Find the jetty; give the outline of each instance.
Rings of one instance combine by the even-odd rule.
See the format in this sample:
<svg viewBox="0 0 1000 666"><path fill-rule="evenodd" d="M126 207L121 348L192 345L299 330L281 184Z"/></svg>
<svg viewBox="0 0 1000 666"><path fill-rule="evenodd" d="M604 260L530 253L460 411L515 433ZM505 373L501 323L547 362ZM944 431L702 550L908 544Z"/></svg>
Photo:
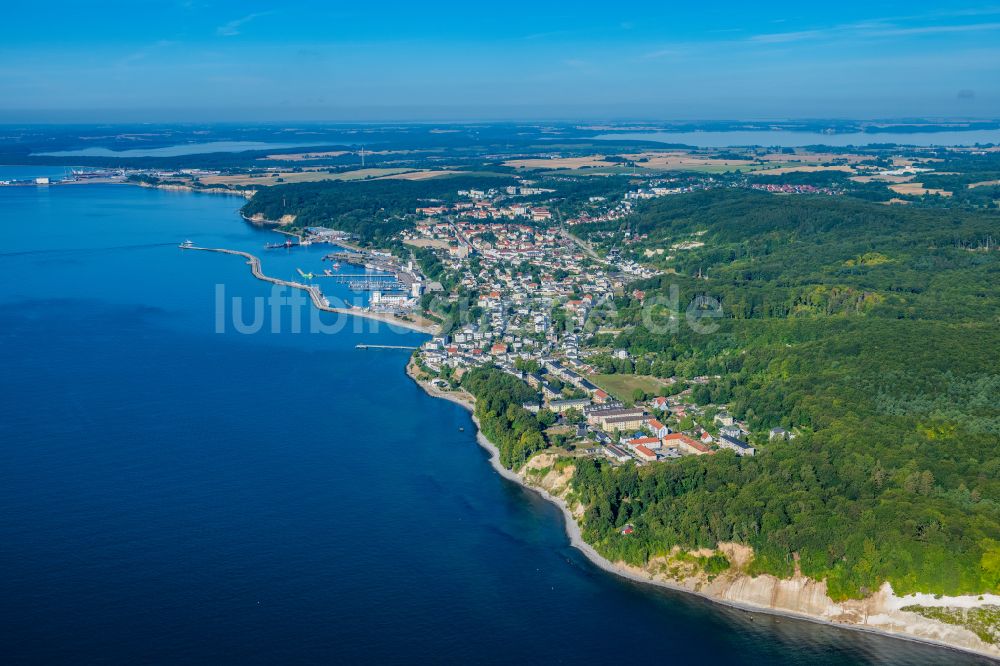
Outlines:
<svg viewBox="0 0 1000 666"><path fill-rule="evenodd" d="M180 245L181 250L190 250L212 252L243 257L250 267L252 275L259 280L300 290L308 293L313 304L317 309L328 312L348 315L371 319L408 329L430 334L434 334L438 330L435 326L421 324L417 322L400 319L389 313L372 312L356 307L339 308L331 306L320 290L319 286L275 278L267 275L262 271L260 259L256 256L247 252L222 248L209 248L196 246L188 240Z"/></svg>
<svg viewBox="0 0 1000 666"><path fill-rule="evenodd" d="M420 348L414 346L394 345L365 344L364 344L356 344L356 349L366 350L371 349L381 349L404 350L416 350Z"/></svg>

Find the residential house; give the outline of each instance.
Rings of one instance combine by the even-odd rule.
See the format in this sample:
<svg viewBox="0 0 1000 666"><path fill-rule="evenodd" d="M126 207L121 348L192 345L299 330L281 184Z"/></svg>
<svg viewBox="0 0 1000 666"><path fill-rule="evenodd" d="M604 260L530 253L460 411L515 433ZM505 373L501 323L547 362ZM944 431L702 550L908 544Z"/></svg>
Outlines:
<svg viewBox="0 0 1000 666"><path fill-rule="evenodd" d="M624 450L612 444L605 444L603 447L604 454L609 458L618 462L626 462L631 460L631 456Z"/></svg>
<svg viewBox="0 0 1000 666"><path fill-rule="evenodd" d="M719 432L720 436L726 436L739 439L738 438L743 434L741 429L737 426L733 425L723 426L719 428Z"/></svg>
<svg viewBox="0 0 1000 666"><path fill-rule="evenodd" d="M631 447L640 446L644 446L650 449L659 449L662 445L659 437L642 437L631 439L628 443Z"/></svg>
<svg viewBox="0 0 1000 666"><path fill-rule="evenodd" d="M592 425L599 425L604 417L613 417L625 415L640 415L644 414L644 410L637 408L626 408L620 403L608 403L600 405L590 405L583 410L588 422Z"/></svg>
<svg viewBox="0 0 1000 666"><path fill-rule="evenodd" d="M577 399L567 399L551 400L549 403L549 409L558 413L563 413L570 409L575 409L582 410L582 408L590 404L590 400L587 398L581 398Z"/></svg>
<svg viewBox="0 0 1000 666"><path fill-rule="evenodd" d="M654 418L648 418L646 424L657 438L661 438L670 433L670 429L665 426L662 422Z"/></svg>
<svg viewBox="0 0 1000 666"><path fill-rule="evenodd" d="M644 415L624 415L615 417L603 417L600 421L601 427L607 430L629 430L641 427L644 421Z"/></svg>
<svg viewBox="0 0 1000 666"><path fill-rule="evenodd" d="M724 435L720 437L718 444L722 448L726 448L735 451L738 456L752 456L756 453L754 447L743 441L729 436Z"/></svg>
<svg viewBox="0 0 1000 666"><path fill-rule="evenodd" d="M633 451L636 457L641 460L647 462L651 462L655 461L657 457L656 454L644 445L637 445L633 447Z"/></svg>
<svg viewBox="0 0 1000 666"><path fill-rule="evenodd" d="M725 426L733 426L735 422L734 417L725 411L721 411L715 415L714 422L720 425Z"/></svg>
<svg viewBox="0 0 1000 666"><path fill-rule="evenodd" d="M712 451L708 446L686 435L679 433L672 433L663 438L663 444L667 446L676 446L679 451L685 454L694 455L703 455L708 454Z"/></svg>

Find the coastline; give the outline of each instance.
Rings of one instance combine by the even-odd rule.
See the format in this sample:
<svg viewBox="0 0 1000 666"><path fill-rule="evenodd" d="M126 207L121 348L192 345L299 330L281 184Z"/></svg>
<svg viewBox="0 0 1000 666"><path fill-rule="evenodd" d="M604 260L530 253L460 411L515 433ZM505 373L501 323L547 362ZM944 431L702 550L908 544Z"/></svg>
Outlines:
<svg viewBox="0 0 1000 666"><path fill-rule="evenodd" d="M871 620L884 619L889 626L868 625L867 606L870 599L885 595L886 584L879 592L860 602L866 606L865 624L817 613L805 612L774 604L783 583L802 586L807 583L815 587L817 583L798 575L791 579L778 579L768 575L752 577L747 574L740 574L729 580L736 583L762 581L773 589L769 604L754 602L763 596L758 591L735 584L726 597L717 589L703 589L675 579L667 580L643 569L608 560L583 538L581 528L565 499L543 487L533 484L521 473L506 468L499 462L499 450L483 433L474 412L474 398L466 392L443 391L415 375L412 357L405 366L405 373L430 396L450 401L469 411L476 430L476 442L488 453L491 466L503 478L535 492L558 507L563 514L565 531L572 545L583 553L589 561L604 571L634 582L695 595L708 601L746 612L757 612L920 643L977 655L1000 662L1000 648L980 640L971 631L959 626L946 624L918 616L914 613L902 613L910 617L903 620L898 619L901 610L879 608L880 615L873 614ZM193 247L192 249L238 255L245 257L255 278L308 292L316 309L383 321L389 324L429 334L436 333L437 328L397 319L394 315L349 308L335 308L325 304L317 287L270 277L261 271L259 258L249 253L235 250ZM934 637L893 629L892 626L918 626L932 629L932 634L951 634L956 640L939 640ZM888 589L890 601L900 602ZM825 583L822 587L825 599Z"/></svg>
<svg viewBox="0 0 1000 666"><path fill-rule="evenodd" d="M126 181L122 184L136 184L141 187L171 191L179 191L196 192L211 194L219 194L229 196L238 196L247 199L251 199L257 191L252 189L239 190L217 187L204 187L198 188L188 185L138 182L137 183Z"/></svg>
<svg viewBox="0 0 1000 666"><path fill-rule="evenodd" d="M807 621L848 630L859 631L892 638L916 642L978 655L1000 661L1000 650L983 643L986 648L943 641L902 631L862 624L835 621L818 615L754 603L747 600L731 599L688 587L680 583L655 578L650 574L644 575L605 558L583 539L581 528L566 501L561 497L552 494L545 488L528 483L524 476L503 466L499 460L499 449L483 435L479 422L474 413L474 398L465 392L466 398L441 390L416 376L411 358L405 368L406 374L430 396L450 401L469 411L476 428L477 443L490 454L490 464L500 476L538 494L559 508L564 518L564 528L572 546L583 552L589 561L604 571L634 582L695 595L708 601L746 612L755 612ZM941 625L947 629L961 629L952 625Z"/></svg>

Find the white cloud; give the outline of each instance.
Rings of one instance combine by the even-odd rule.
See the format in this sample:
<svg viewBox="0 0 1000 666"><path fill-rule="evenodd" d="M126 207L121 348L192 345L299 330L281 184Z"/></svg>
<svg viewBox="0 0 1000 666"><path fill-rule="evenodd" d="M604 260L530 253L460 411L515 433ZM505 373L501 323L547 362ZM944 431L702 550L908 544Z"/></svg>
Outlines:
<svg viewBox="0 0 1000 666"><path fill-rule="evenodd" d="M249 22L272 13L273 12L256 12L228 22L218 27L216 31L219 36L235 36L240 34L240 29Z"/></svg>
<svg viewBox="0 0 1000 666"><path fill-rule="evenodd" d="M898 24L899 19L876 19L861 22L831 26L827 28L777 33L763 33L748 37L745 41L754 44L776 44L797 42L809 40L836 39L856 39L911 36L988 31L1000 30L1000 22L942 25L938 24L930 25L905 26Z"/></svg>
<svg viewBox="0 0 1000 666"><path fill-rule="evenodd" d="M902 36L928 34L957 33L968 32L1000 30L1000 22L995 22L991 23L972 24L952 25L940 25L922 26L907 28L889 28L872 30L868 34L875 36Z"/></svg>
<svg viewBox="0 0 1000 666"><path fill-rule="evenodd" d="M820 30L806 30L781 33L769 33L754 35L748 38L747 41L766 44L796 42L823 36L826 31Z"/></svg>

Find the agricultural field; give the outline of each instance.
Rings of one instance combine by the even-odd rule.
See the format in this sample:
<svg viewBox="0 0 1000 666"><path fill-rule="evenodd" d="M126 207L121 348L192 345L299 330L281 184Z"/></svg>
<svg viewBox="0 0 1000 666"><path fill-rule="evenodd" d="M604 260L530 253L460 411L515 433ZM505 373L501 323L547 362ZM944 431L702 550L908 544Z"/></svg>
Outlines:
<svg viewBox="0 0 1000 666"><path fill-rule="evenodd" d="M916 182L907 182L890 185L889 189L899 194L915 196L920 196L929 194L934 195L938 195L946 197L950 197L954 194L948 190L925 188L922 183Z"/></svg>
<svg viewBox="0 0 1000 666"><path fill-rule="evenodd" d="M417 170L410 168L368 168L336 173L316 170L292 171L282 171L248 174L206 176L199 179L202 184L208 186L216 185L237 186L269 185L281 183L306 183L310 182L366 180L382 178L396 178L408 180L420 180L455 173L450 171Z"/></svg>
<svg viewBox="0 0 1000 666"><path fill-rule="evenodd" d="M589 167L610 167L617 166L616 162L607 161L603 155L591 155L593 156L550 158L535 158L511 160L505 161L504 165L512 168L532 170L539 169L579 169Z"/></svg>

